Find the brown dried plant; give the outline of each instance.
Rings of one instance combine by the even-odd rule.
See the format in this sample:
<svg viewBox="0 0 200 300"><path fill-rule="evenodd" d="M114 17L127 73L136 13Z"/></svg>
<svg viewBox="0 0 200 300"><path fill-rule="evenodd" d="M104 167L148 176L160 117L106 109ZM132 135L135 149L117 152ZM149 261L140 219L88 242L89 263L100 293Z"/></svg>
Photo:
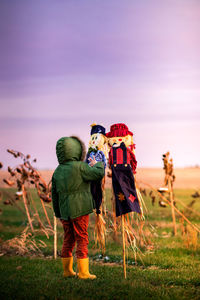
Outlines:
<svg viewBox="0 0 200 300"><path fill-rule="evenodd" d="M165 186L168 186L169 180L173 187L173 181L174 183L176 176L175 178L174 172L173 161L172 157L170 160L170 154L169 152L165 152L167 153L163 154L163 161L164 165L163 168L165 171L165 177L164 182Z"/></svg>
<svg viewBox="0 0 200 300"><path fill-rule="evenodd" d="M52 229L52 227L44 202L48 203L51 202L51 191L50 182L48 185L45 181L37 170L37 169L33 167L32 163L37 161L34 158L31 164L31 155L25 155L21 152L13 150L8 149L7 152L14 156L16 158L21 158L23 162L14 168L8 167L9 177L2 180L9 186L17 186L18 191L14 200L13 199L5 200L4 204L8 204L13 205L17 200L22 199L23 201L25 210L30 227L32 232L34 232L33 219L36 218L40 227L44 229L45 227L41 220L33 198L32 197L29 188L33 185L36 189L38 195L49 227ZM33 213L30 211L33 210Z"/></svg>
<svg viewBox="0 0 200 300"><path fill-rule="evenodd" d="M22 232L21 234L11 239L4 242L0 245L0 254L2 255L6 254L15 255L29 255L35 253L42 255L42 253L41 248L45 248L47 246L45 242L41 240L40 240L36 242L36 241L33 235L30 231L30 226L26 226L26 227Z"/></svg>
<svg viewBox="0 0 200 300"><path fill-rule="evenodd" d="M106 227L106 223L104 219L102 214L96 214L96 211L95 213L95 227L94 234L95 246L99 245L100 250L101 250L103 255L105 254L105 250L106 234L107 234Z"/></svg>
<svg viewBox="0 0 200 300"><path fill-rule="evenodd" d="M198 242L198 233L194 228L187 224L186 226L185 235L185 243L187 247L188 248L193 249L195 251L197 250Z"/></svg>

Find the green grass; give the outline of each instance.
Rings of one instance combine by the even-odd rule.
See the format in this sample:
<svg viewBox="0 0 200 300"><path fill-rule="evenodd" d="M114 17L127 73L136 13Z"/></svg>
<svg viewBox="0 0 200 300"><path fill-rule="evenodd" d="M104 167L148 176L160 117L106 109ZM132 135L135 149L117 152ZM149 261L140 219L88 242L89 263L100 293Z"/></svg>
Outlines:
<svg viewBox="0 0 200 300"><path fill-rule="evenodd" d="M179 220L177 220L178 226L178 237L171 236L172 229L171 214L170 208L160 208L157 203L153 207L149 198L144 198L148 208L147 222L151 223L156 229L156 235L151 238L156 248L151 252L144 252L143 260L144 264L138 259L136 266L134 263L134 255L129 250L127 273L127 279L123 279L123 269L121 261L122 257L122 249L121 244L113 241L111 235L108 235L105 256L108 256L108 262L104 264L104 259L99 259L100 251L94 247L93 235L94 221L94 217L90 216L90 224L89 231L90 241L89 245L90 267L91 273L97 274L97 279L93 281L87 280L83 281L76 278L63 278L60 258L54 261L51 257L53 253L53 236L48 241L42 233L37 237L45 241L48 247L44 249L44 258L35 257L3 256L0 257L0 273L1 299L200 299L200 248L198 244L196 252L193 247L187 247L187 242L181 238ZM0 207L2 213L0 217L0 239L5 240L14 237L24 229L26 222L22 213L12 206L7 206L3 205L1 200ZM175 195L187 204L192 200L191 195L193 190L176 190ZM60 223L58 223L58 253L60 252L62 244L62 228ZM193 213L188 217L196 223L200 224L200 220ZM200 212L200 203L197 200L193 208ZM110 190L107 190L107 198L109 202ZM40 209L41 204L37 200L37 208ZM32 191L34 199L36 197L35 192ZM48 208L49 216L52 209ZM74 268L76 268L76 262L74 262ZM180 210L181 206L177 205ZM43 221L46 219L42 216Z"/></svg>

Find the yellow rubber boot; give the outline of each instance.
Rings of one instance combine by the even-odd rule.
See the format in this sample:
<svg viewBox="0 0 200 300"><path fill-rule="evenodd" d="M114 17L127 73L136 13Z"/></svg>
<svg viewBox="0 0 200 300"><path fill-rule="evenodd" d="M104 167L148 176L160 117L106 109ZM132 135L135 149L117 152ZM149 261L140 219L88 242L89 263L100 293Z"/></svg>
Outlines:
<svg viewBox="0 0 200 300"><path fill-rule="evenodd" d="M79 271L78 276L81 279L92 279L92 280L96 278L96 276L89 273L89 258L78 259L77 257L78 271Z"/></svg>
<svg viewBox="0 0 200 300"><path fill-rule="evenodd" d="M73 255L72 257L62 258L62 262L64 271L63 275L65 276L63 277L72 277L76 275L76 274L73 269Z"/></svg>

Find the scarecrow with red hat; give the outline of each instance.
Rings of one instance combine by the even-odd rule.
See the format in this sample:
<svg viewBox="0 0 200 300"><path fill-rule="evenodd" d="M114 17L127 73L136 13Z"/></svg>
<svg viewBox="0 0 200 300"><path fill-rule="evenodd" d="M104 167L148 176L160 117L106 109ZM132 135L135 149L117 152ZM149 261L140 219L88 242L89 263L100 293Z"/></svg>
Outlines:
<svg viewBox="0 0 200 300"><path fill-rule="evenodd" d="M140 214L142 213L137 193L135 184L134 175L132 175L136 173L137 162L134 153L133 134L124 123L119 123L111 126L110 131L106 135L108 139L108 143L111 148L109 154L109 165L112 171L112 183L115 202L114 225L114 229L116 234L116 220L115 215L117 217L121 216L122 239L123 243L123 258L124 278L126 278L126 241L131 244L133 243L132 238L135 242L135 237L133 233L132 229L126 221L125 215L130 212L136 212ZM125 239L125 231L126 233L127 239ZM128 214L127 217L128 220Z"/></svg>
<svg viewBox="0 0 200 300"><path fill-rule="evenodd" d="M141 213L141 210L136 190L134 176L132 175L136 173L137 162L134 154L128 146L130 146L130 138L133 134L124 123L119 123L111 126L110 131L106 135L108 139L108 142L111 148L109 154L109 165L112 171L112 180L113 190L115 195L116 205L116 216L120 216L129 212L134 212ZM132 144L133 148L134 146L133 142Z"/></svg>

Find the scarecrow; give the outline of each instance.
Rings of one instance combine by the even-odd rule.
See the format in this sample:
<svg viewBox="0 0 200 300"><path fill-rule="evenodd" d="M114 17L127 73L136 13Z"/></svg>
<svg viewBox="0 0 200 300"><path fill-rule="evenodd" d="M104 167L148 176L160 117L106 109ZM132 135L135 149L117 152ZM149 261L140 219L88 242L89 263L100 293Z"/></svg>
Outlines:
<svg viewBox="0 0 200 300"><path fill-rule="evenodd" d="M109 165L112 171L112 180L113 190L115 195L116 205L116 217L121 215L133 211L139 213L141 213L139 202L136 191L134 176L132 175L136 173L137 162L135 156L135 155L127 145L130 145L130 137L132 137L133 133L129 131L127 125L120 123L111 126L110 131L106 135L108 139L108 142L111 147L109 154ZM131 145L134 145L133 142Z"/></svg>
<svg viewBox="0 0 200 300"><path fill-rule="evenodd" d="M91 192L95 203L96 211L95 226L96 244L98 242L103 252L105 251L105 233L106 231L105 226L105 222L102 215L100 215L102 210L101 206L104 199L104 198L105 176L102 180L96 181L91 182ZM91 137L90 139L88 152L86 157L86 161L89 165L91 160L95 158L96 162L102 162L104 163L104 167L105 169L107 164L106 153L106 149L107 143L106 145L107 140L104 127L100 125L96 125L95 123L91 125Z"/></svg>
<svg viewBox="0 0 200 300"><path fill-rule="evenodd" d="M106 157L103 151L106 140L105 129L104 127L100 125L92 124L91 127L91 137L90 139L88 152L86 157L86 161L89 165L91 160L94 158L98 162L100 161L104 163L104 168L106 168ZM102 181L96 181L91 183L91 191L96 207L96 213L99 214L101 213L100 208L102 201Z"/></svg>
<svg viewBox="0 0 200 300"><path fill-rule="evenodd" d="M109 158L109 166L112 171L112 182L113 190L115 201L115 211L116 217L121 216L122 233L123 245L123 255L124 277L126 278L125 240L125 231L128 236L132 236L135 244L135 238L132 232L132 228L127 224L125 219L125 215L130 212L136 212L140 214L143 213L141 209L140 204L136 190L134 175L132 175L136 173L137 162L135 156L133 152L134 148L133 138L133 134L124 123L118 123L120 124L115 124L110 127L110 131L106 135L108 139L108 143L110 147ZM114 224L116 224L116 221L114 217ZM131 238L128 242L132 243Z"/></svg>

